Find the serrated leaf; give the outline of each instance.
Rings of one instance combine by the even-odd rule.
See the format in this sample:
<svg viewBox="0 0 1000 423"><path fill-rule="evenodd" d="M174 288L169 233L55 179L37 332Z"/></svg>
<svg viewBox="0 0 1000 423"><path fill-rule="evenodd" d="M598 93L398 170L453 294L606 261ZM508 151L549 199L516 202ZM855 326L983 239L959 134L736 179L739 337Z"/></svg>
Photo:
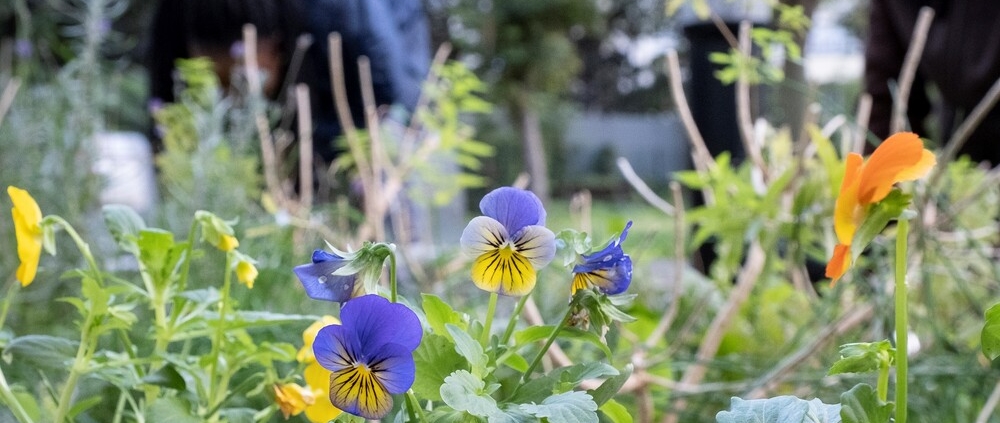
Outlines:
<svg viewBox="0 0 1000 423"><path fill-rule="evenodd" d="M633 418L626 407L614 400L610 400L599 407L599 411L612 423L633 423Z"/></svg>
<svg viewBox="0 0 1000 423"><path fill-rule="evenodd" d="M997 357L1000 357L1000 302L990 307L985 313L985 323L981 333L981 347L983 354L991 360L996 360Z"/></svg>
<svg viewBox="0 0 1000 423"><path fill-rule="evenodd" d="M842 345L839 351L841 358L832 365L828 375L847 373L861 373L877 371L884 366L888 367L892 364L894 353L894 349L888 340L872 343L853 343Z"/></svg>
<svg viewBox="0 0 1000 423"><path fill-rule="evenodd" d="M859 384L841 395L841 409L840 413L843 423L888 423L894 406L890 403L884 402L878 399L877 392L870 385L864 384Z"/></svg>
<svg viewBox="0 0 1000 423"><path fill-rule="evenodd" d="M545 418L550 423L574 423L578 422L591 423L598 423L599 420L596 411L598 407L589 394L579 391L571 391L548 397L539 404L522 404L519 409L538 418Z"/></svg>
<svg viewBox="0 0 1000 423"><path fill-rule="evenodd" d="M619 391L629 378L634 370L634 366L630 363L625 366L617 375L606 380L598 387L588 391L588 392L599 406L611 400Z"/></svg>
<svg viewBox="0 0 1000 423"><path fill-rule="evenodd" d="M451 336L455 344L455 351L467 360L471 368L471 372L478 376L484 375L488 359L484 352L482 346L467 333L455 325L449 324L445 325L447 331Z"/></svg>
<svg viewBox="0 0 1000 423"><path fill-rule="evenodd" d="M780 396L774 398L754 400L746 400L736 397L731 398L730 410L719 412L716 416L717 423L840 423L840 404L825 404L817 399L808 401L792 396Z"/></svg>
<svg viewBox="0 0 1000 423"><path fill-rule="evenodd" d="M585 380L601 378L607 376L615 376L619 374L618 370L608 364L599 362L591 362L589 363L583 363L561 368L558 374L560 382L574 386L578 385Z"/></svg>
<svg viewBox="0 0 1000 423"><path fill-rule="evenodd" d="M413 354L416 365L416 376L412 388L417 397L423 399L437 401L441 400L440 388L444 383L445 378L457 370L468 370L469 365L466 359L456 352L454 343L444 336L436 334L429 334L424 336L420 344Z"/></svg>
<svg viewBox="0 0 1000 423"><path fill-rule="evenodd" d="M449 332L445 328L445 324L451 324L456 326L463 330L467 330L467 325L466 320L463 314L455 311L451 306L443 301L439 297L429 294L422 294L422 308L426 317L428 324L431 328L433 333L447 337L451 339Z"/></svg>
<svg viewBox="0 0 1000 423"><path fill-rule="evenodd" d="M138 254L138 249L136 242L140 231L146 227L145 223L142 218L131 208L127 206L118 204L110 204L102 207L102 213L105 224L109 232L120 248L133 254Z"/></svg>
<svg viewBox="0 0 1000 423"><path fill-rule="evenodd" d="M467 412L475 416L486 417L501 412L497 405L496 400L485 392L485 381L464 370L457 370L444 379L444 383L440 388L440 395L443 401L455 410Z"/></svg>

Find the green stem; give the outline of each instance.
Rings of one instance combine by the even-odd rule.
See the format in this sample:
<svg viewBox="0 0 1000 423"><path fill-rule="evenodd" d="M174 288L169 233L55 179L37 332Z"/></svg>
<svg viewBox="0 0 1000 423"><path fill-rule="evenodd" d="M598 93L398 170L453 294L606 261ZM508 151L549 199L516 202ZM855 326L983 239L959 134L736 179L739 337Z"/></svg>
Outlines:
<svg viewBox="0 0 1000 423"><path fill-rule="evenodd" d="M560 331L568 324L573 309L572 304L563 318L553 331L542 348L538 352L521 379L521 386L527 381L534 370L540 363L547 352L557 337Z"/></svg>
<svg viewBox="0 0 1000 423"><path fill-rule="evenodd" d="M887 401L888 386L889 380L890 371L890 367L888 363L883 362L880 366L879 371L877 383L877 389L878 399L883 402Z"/></svg>
<svg viewBox="0 0 1000 423"><path fill-rule="evenodd" d="M411 389L405 393L405 403L409 417L410 423L426 421L426 417L423 411L419 406L419 402Z"/></svg>
<svg viewBox="0 0 1000 423"><path fill-rule="evenodd" d="M210 364L209 378L210 384L208 393L208 397L211 401L210 405L213 410L212 414L214 422L215 411L222 400L226 397L225 392L228 388L223 384L228 380L228 376L219 376L217 381L218 362L225 336L225 325L232 275L232 253L226 253L225 273L219 308L219 319L214 337L210 354L211 359Z"/></svg>
<svg viewBox="0 0 1000 423"><path fill-rule="evenodd" d="M186 289L186 284L189 278L191 264L195 241L194 239L197 228L198 221L193 218L189 231L187 241L187 245L184 256L184 262L181 269L177 284L176 292L181 293ZM180 315L184 305L184 298L178 298L177 302L172 309L171 322L171 327L173 327Z"/></svg>
<svg viewBox="0 0 1000 423"><path fill-rule="evenodd" d="M529 293L521 297L517 303L512 313L500 343L500 345L506 345L509 341L514 331L521 312L531 294L529 291Z"/></svg>
<svg viewBox="0 0 1000 423"><path fill-rule="evenodd" d="M13 298L16 296L19 283L15 278L11 278L8 284L9 286L7 294L4 298L3 303L0 309L0 330L4 327L5 322L9 312L10 307L13 301Z"/></svg>
<svg viewBox="0 0 1000 423"><path fill-rule="evenodd" d="M21 405L20 403L14 395L5 378L2 368L0 368L0 400L7 405L10 410L20 423L33 423L33 421Z"/></svg>
<svg viewBox="0 0 1000 423"><path fill-rule="evenodd" d="M499 294L493 291L490 296L486 317L482 333L480 338L480 342L484 349L487 347L496 308Z"/></svg>
<svg viewBox="0 0 1000 423"><path fill-rule="evenodd" d="M907 415L907 374L908 368L907 355L908 327L906 274L907 268L906 258L907 254L908 220L900 219L897 224L896 245L895 282L895 314L896 336L896 360L895 423L906 423Z"/></svg>
<svg viewBox="0 0 1000 423"><path fill-rule="evenodd" d="M397 302L397 264L396 257L394 252L390 252L389 256L390 264L389 272L390 284L390 301L394 303Z"/></svg>
<svg viewBox="0 0 1000 423"><path fill-rule="evenodd" d="M61 423L66 420L76 385L82 375L86 370L92 356L96 340L92 334L92 328L99 317L93 314L94 308L90 308L81 327L81 338L77 353L60 396L54 422ZM74 241L78 249L89 265L93 277L99 288L103 286L103 277L91 252L89 246L69 223L59 216L50 215L45 218L60 225Z"/></svg>

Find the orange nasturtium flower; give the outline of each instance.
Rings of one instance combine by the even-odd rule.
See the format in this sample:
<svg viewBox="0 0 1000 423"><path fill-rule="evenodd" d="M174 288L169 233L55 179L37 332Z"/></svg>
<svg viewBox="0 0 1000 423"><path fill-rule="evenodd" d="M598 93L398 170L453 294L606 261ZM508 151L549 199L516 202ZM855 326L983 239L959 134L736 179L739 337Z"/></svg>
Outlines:
<svg viewBox="0 0 1000 423"><path fill-rule="evenodd" d="M12 214L15 230L18 256L20 263L16 271L16 277L23 287L27 286L33 282L37 272L43 246L43 231L41 225L43 216L37 203L27 191L13 186L8 186L7 192L13 203Z"/></svg>
<svg viewBox="0 0 1000 423"><path fill-rule="evenodd" d="M834 227L839 242L826 268L826 275L835 282L846 273L852 262L851 244L858 227L865 221L871 206L883 200L890 192L894 184L898 182L915 180L925 176L936 163L936 158L931 151L924 149L922 141L915 133L903 132L892 135L876 148L872 155L865 161L858 153L849 153L845 162L845 173L834 211Z"/></svg>
<svg viewBox="0 0 1000 423"><path fill-rule="evenodd" d="M316 398L310 389L294 383L286 383L279 385L274 385L274 390L275 400L286 420L290 417L301 413L307 409L307 407L315 403Z"/></svg>

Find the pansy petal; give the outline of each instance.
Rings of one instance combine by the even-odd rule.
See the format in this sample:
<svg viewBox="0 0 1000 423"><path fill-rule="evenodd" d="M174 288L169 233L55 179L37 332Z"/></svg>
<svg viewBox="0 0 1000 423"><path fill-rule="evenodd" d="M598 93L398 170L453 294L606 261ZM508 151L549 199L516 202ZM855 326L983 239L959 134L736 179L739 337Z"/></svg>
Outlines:
<svg viewBox="0 0 1000 423"><path fill-rule="evenodd" d="M858 198L857 193L858 185L863 159L861 156L855 153L851 153L846 157L845 164L845 172L840 192L836 200L834 212L834 229L840 243L845 244L851 243L858 224L855 215L858 211Z"/></svg>
<svg viewBox="0 0 1000 423"><path fill-rule="evenodd" d="M492 218L484 216L477 216L471 220L463 231L460 241L461 248L464 254L470 257L478 257L486 252L494 250L505 244L509 237L509 233L500 222Z"/></svg>
<svg viewBox="0 0 1000 423"><path fill-rule="evenodd" d="M827 278L831 278L834 283L845 274L851 263L850 250L850 244L839 244L835 247L833 255L826 267L825 275Z"/></svg>
<svg viewBox="0 0 1000 423"><path fill-rule="evenodd" d="M385 416L391 411L393 401L391 395L381 383L375 374L366 366L361 365L353 367L346 368L332 372L330 378L329 398L331 403L342 410L369 419L380 419Z"/></svg>
<svg viewBox="0 0 1000 423"><path fill-rule="evenodd" d="M391 343L402 345L412 351L418 347L423 333L423 329L415 313L403 304L393 303L378 295L364 295L348 302L343 306L340 316L344 326L351 328L357 337L361 351L366 355L373 354L384 345Z"/></svg>
<svg viewBox="0 0 1000 423"><path fill-rule="evenodd" d="M312 258L313 263L327 262L334 261L345 260L345 258L335 254L319 249L315 249Z"/></svg>
<svg viewBox="0 0 1000 423"><path fill-rule="evenodd" d="M326 423L340 415L341 411L332 404L329 398L329 387L331 372L315 362L307 365L303 372L303 377L305 382L313 392L316 401L311 405L307 406L305 410L305 415L310 422L317 423Z"/></svg>
<svg viewBox="0 0 1000 423"><path fill-rule="evenodd" d="M356 295L356 275L342 276L333 274L344 265L342 261L325 261L320 263L300 265L292 269L302 284L308 296L313 299L344 303Z"/></svg>
<svg viewBox="0 0 1000 423"><path fill-rule="evenodd" d="M415 363L411 349L394 343L384 345L368 358L368 365L382 384L390 394L398 394L406 392L412 385L415 379Z"/></svg>
<svg viewBox="0 0 1000 423"><path fill-rule="evenodd" d="M476 286L486 291L511 296L522 296L528 294L535 285L537 276L534 268L527 258L510 247L490 251L477 258L473 264L471 276Z"/></svg>
<svg viewBox="0 0 1000 423"><path fill-rule="evenodd" d="M587 271L579 271L581 266L574 267L573 294L579 289L592 287L596 287L603 293L609 295L615 295L626 291L630 284L632 279L632 262L630 256L624 255L616 262L612 263L608 263L603 267Z"/></svg>
<svg viewBox="0 0 1000 423"><path fill-rule="evenodd" d="M908 132L902 132L891 136L879 145L864 165L861 173L858 192L859 203L863 205L871 204L882 200L890 191L895 183L899 181L898 176L922 162L923 156L923 144L916 134Z"/></svg>
<svg viewBox="0 0 1000 423"><path fill-rule="evenodd" d="M555 235L552 231L543 226L533 226L524 227L519 233L515 234L512 238L516 251L529 261L536 271L548 265L554 258L556 251Z"/></svg>
<svg viewBox="0 0 1000 423"><path fill-rule="evenodd" d="M313 350L316 361L323 367L331 371L336 371L352 367L358 360L360 353L356 347L357 341L353 333L347 330L341 325L331 325L320 329L313 344Z"/></svg>
<svg viewBox="0 0 1000 423"><path fill-rule="evenodd" d="M480 208L483 214L500 222L511 233L516 233L526 226L533 225L545 225L546 213L540 199L531 191L510 187L502 187L492 191L483 197L480 203Z"/></svg>

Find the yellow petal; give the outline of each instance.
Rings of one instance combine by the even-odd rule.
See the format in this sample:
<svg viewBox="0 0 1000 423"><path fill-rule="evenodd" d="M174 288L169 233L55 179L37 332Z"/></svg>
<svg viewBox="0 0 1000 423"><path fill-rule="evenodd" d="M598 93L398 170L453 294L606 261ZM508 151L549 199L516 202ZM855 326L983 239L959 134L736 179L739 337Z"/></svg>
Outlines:
<svg viewBox="0 0 1000 423"><path fill-rule="evenodd" d="M509 246L505 246L480 255L473 264L471 277L473 281L479 288L489 292L494 292L510 296L522 296L528 294L535 285L537 276L533 267L526 257Z"/></svg>
<svg viewBox="0 0 1000 423"><path fill-rule="evenodd" d="M250 261L242 260L236 265L236 274L238 281L246 285L249 289L253 289L254 282L259 273L255 266Z"/></svg>
<svg viewBox="0 0 1000 423"><path fill-rule="evenodd" d="M339 319L329 315L324 315L320 319L309 326L303 333L303 346L297 354L296 358L299 363L315 363L316 361L312 347L319 330L327 326L340 323ZM328 375L323 377L323 383L327 384Z"/></svg>
<svg viewBox="0 0 1000 423"><path fill-rule="evenodd" d="M15 230L18 257L20 262L16 272L16 277L23 287L27 286L32 283L36 276L42 250L42 231L40 225L42 217L40 210L37 204L27 191L9 185L8 193L14 205L11 212Z"/></svg>
<svg viewBox="0 0 1000 423"><path fill-rule="evenodd" d="M903 170L896 178L897 182L910 181L922 178L928 174L931 169L936 165L936 156L931 151L924 149L922 153L920 161L912 167Z"/></svg>
<svg viewBox="0 0 1000 423"><path fill-rule="evenodd" d="M354 405L359 415L368 419L380 419L391 411L393 402L391 395L371 369L362 363L353 367L349 367L330 374L330 401L334 404L342 404L349 409Z"/></svg>
<svg viewBox="0 0 1000 423"><path fill-rule="evenodd" d="M845 160L845 172L839 195L836 200L834 215L834 227L840 244L851 244L860 217L858 213L863 213L863 209L859 210L858 197L858 186L863 160L861 156L855 153L850 153Z"/></svg>
<svg viewBox="0 0 1000 423"><path fill-rule="evenodd" d="M25 221L33 227L37 227L41 221L43 216L37 203L27 191L13 186L8 186L8 194L12 201L14 208L24 217Z"/></svg>
<svg viewBox="0 0 1000 423"><path fill-rule="evenodd" d="M342 411L334 406L330 401L329 396L329 387L331 372L315 362L306 366L303 373L305 381L309 388L313 393L316 399L314 403L306 407L305 412L307 419L314 423L326 423L340 415Z"/></svg>
<svg viewBox="0 0 1000 423"><path fill-rule="evenodd" d="M221 234L218 242L216 246L219 250L226 252L233 250L239 246L239 242L235 236L229 235Z"/></svg>
<svg viewBox="0 0 1000 423"><path fill-rule="evenodd" d="M275 385L274 388L275 401L282 412L286 420L291 416L297 415L301 413L310 405L314 403L316 398L311 390L293 383L288 383L280 385Z"/></svg>

